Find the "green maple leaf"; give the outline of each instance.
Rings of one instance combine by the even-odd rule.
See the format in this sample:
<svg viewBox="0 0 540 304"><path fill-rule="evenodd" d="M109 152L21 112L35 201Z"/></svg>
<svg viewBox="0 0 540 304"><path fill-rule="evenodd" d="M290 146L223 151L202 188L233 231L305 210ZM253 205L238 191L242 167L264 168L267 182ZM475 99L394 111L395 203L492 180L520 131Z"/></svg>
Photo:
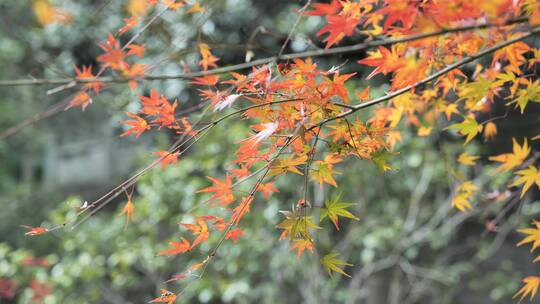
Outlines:
<svg viewBox="0 0 540 304"><path fill-rule="evenodd" d="M311 241L310 229L320 229L321 227L317 226L313 221L311 216L304 215L294 209L291 211L279 211L287 218L279 223L276 227L283 230L282 234L282 238L287 237L290 239L291 243L299 238L309 240Z"/></svg>
<svg viewBox="0 0 540 304"><path fill-rule="evenodd" d="M330 219L335 226L338 231L339 229L339 216L355 220L359 220L359 218L346 209L355 204L341 202L341 193L340 193L336 195L331 199L325 202L325 207L321 208L320 221L321 221L327 217Z"/></svg>
<svg viewBox="0 0 540 304"><path fill-rule="evenodd" d="M321 259L321 263L330 275L334 272L335 272L348 277L351 278L351 276L344 271L340 266L353 266L353 264L348 263L344 261L335 258L340 254L333 252L326 255Z"/></svg>
<svg viewBox="0 0 540 304"><path fill-rule="evenodd" d="M470 116L465 117L465 118L463 122L454 124L448 127L447 129L456 129L460 132L459 133L465 136L466 135L467 137L465 143L466 144L475 137L478 133L482 131L483 127L482 125L478 124L474 117Z"/></svg>

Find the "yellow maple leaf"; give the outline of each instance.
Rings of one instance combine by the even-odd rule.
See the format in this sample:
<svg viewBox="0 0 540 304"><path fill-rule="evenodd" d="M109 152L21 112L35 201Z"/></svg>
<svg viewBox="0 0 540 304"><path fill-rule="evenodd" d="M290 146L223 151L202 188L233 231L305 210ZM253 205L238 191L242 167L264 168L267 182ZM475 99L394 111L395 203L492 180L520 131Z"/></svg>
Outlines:
<svg viewBox="0 0 540 304"><path fill-rule="evenodd" d="M536 294L540 285L540 277L534 276L529 276L521 280L524 284L524 285L513 297L513 299L521 295L521 296L518 303L522 301L526 296L530 294L530 298L531 302L532 300Z"/></svg>
<svg viewBox="0 0 540 304"><path fill-rule="evenodd" d="M522 164L525 159L527 158L531 151L531 149L528 144L526 137L522 146L519 145L517 141L513 137L513 153L506 153L495 156L489 157L489 160L498 162L502 163L497 169L497 171L504 171L509 170Z"/></svg>
<svg viewBox="0 0 540 304"><path fill-rule="evenodd" d="M462 153L461 153L458 158L458 162L466 166L471 166L475 165L476 161L479 157L477 156L470 155L466 152Z"/></svg>
<svg viewBox="0 0 540 304"><path fill-rule="evenodd" d="M147 12L149 8L149 4L147 0L130 0L126 5L126 9L128 13L132 16L141 16L146 15Z"/></svg>
<svg viewBox="0 0 540 304"><path fill-rule="evenodd" d="M483 135L486 140L490 140L494 138L497 133L497 129L496 124L492 122L489 122L485 124L484 128Z"/></svg>
<svg viewBox="0 0 540 304"><path fill-rule="evenodd" d="M469 200L477 191L477 187L470 181L465 181L457 187L455 195L451 202L453 207L463 212L467 210L472 208L471 204Z"/></svg>
<svg viewBox="0 0 540 304"><path fill-rule="evenodd" d="M529 243L533 243L532 244L531 252L540 247L540 221L533 220L533 224L535 225L535 228L528 228L518 229L517 231L521 233L528 235L516 245L519 246Z"/></svg>
<svg viewBox="0 0 540 304"><path fill-rule="evenodd" d="M418 127L417 135L420 137L424 137L429 135L430 133L431 135L432 127L428 127L422 126L419 129Z"/></svg>
<svg viewBox="0 0 540 304"><path fill-rule="evenodd" d="M540 170L533 166L530 166L526 169L520 170L515 173L515 175L521 176L511 185L513 186L522 185L523 183L523 188L520 197L521 199L523 196L534 183L540 188Z"/></svg>
<svg viewBox="0 0 540 304"><path fill-rule="evenodd" d="M32 8L38 22L41 26L45 26L53 23L68 24L72 21L72 15L65 11L54 6L47 0L35 0L32 4Z"/></svg>

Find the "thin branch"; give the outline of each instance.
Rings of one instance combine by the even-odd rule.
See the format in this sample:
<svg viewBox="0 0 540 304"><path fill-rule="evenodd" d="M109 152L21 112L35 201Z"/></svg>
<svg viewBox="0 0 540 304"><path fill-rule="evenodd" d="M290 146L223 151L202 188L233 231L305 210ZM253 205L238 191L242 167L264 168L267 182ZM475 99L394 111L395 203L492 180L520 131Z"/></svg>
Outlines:
<svg viewBox="0 0 540 304"><path fill-rule="evenodd" d="M149 81L161 80L190 79L194 77L206 76L210 74L220 74L249 68L254 66L266 64L271 62L284 61L297 58L316 57L325 56L355 52L371 48L409 42L452 33L462 32L510 25L522 23L527 23L529 19L526 16L521 18L511 19L504 23L487 23L461 27L442 29L434 32L417 34L393 39L388 39L374 40L353 45L333 48L308 51L303 52L286 54L279 56L273 56L259 59L249 62L198 72L184 74L168 75L150 75L134 77L111 77L113 76L90 78L53 78L5 80L0 80L0 86L13 86L42 85L53 84L58 85L67 84L72 82L81 83L85 83L98 81L105 83L122 83L130 81L143 79Z"/></svg>

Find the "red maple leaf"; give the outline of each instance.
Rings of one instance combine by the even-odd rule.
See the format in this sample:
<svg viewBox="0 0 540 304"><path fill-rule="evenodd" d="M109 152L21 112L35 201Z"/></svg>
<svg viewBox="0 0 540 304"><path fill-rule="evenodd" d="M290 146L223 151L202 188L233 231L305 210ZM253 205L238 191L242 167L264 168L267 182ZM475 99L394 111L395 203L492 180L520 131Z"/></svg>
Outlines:
<svg viewBox="0 0 540 304"><path fill-rule="evenodd" d="M325 48L328 48L340 41L346 36L351 36L359 23L361 19L355 18L348 18L344 16L338 15L334 15L332 16L328 16L328 24L320 30L317 34L318 37L328 32L328 35L323 41L327 43Z"/></svg>

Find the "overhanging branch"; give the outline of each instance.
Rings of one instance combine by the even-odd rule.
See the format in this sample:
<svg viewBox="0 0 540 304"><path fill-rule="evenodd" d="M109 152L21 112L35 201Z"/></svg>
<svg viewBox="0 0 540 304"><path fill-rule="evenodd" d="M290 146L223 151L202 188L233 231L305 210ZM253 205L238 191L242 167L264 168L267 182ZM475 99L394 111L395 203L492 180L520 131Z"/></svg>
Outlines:
<svg viewBox="0 0 540 304"><path fill-rule="evenodd" d="M253 61L204 71L172 75L148 75L136 77L116 77L110 76L91 78L38 78L30 79L0 80L0 86L17 86L40 85L61 85L86 83L98 81L104 83L123 83L135 80L155 81L164 80L187 79L206 76L212 74L221 74L246 69L254 66L266 64L271 62L284 61L298 58L317 57L349 53L355 52L381 46L386 46L434 37L451 33L464 32L495 27L499 27L528 22L528 16L509 20L503 23L488 23L452 28L443 29L434 32L417 34L399 38L375 40L365 42L349 46L338 47L286 54L258 59Z"/></svg>

